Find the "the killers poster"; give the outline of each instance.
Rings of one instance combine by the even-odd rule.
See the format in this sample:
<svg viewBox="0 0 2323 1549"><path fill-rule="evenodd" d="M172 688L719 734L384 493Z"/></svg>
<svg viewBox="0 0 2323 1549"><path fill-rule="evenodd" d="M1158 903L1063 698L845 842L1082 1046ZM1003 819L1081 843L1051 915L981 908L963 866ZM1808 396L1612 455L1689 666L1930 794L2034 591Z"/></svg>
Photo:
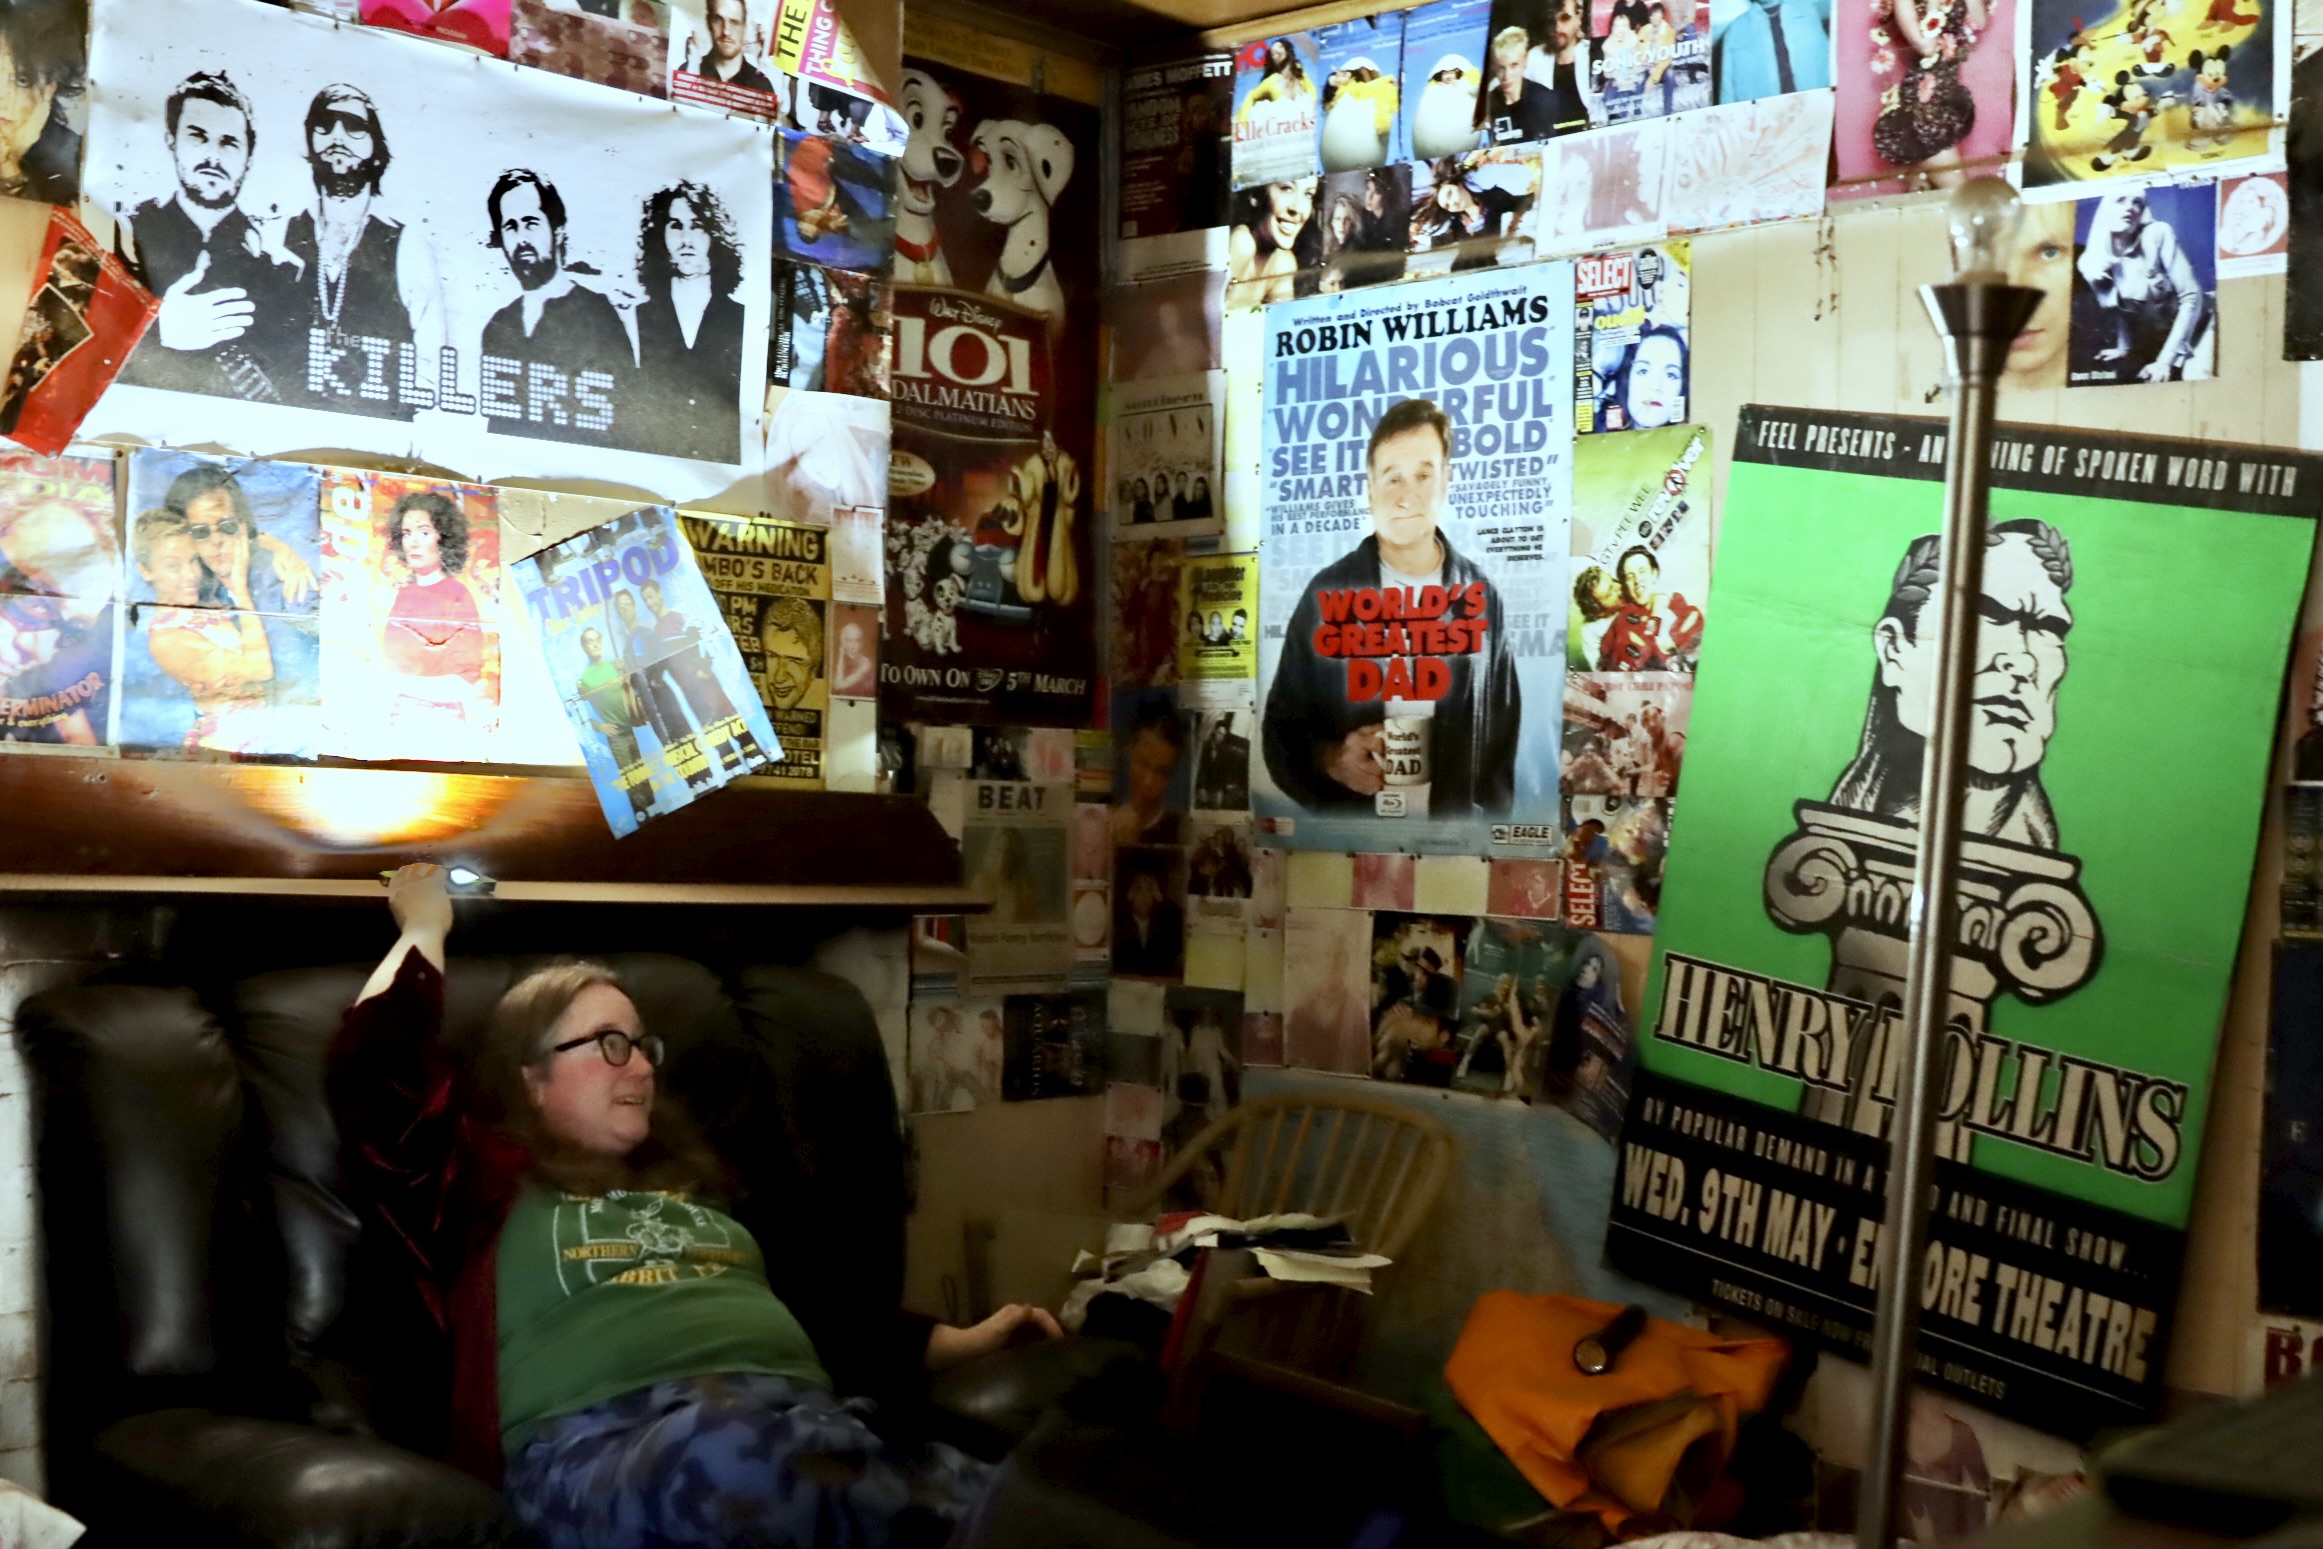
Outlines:
<svg viewBox="0 0 2323 1549"><path fill-rule="evenodd" d="M1092 354L1065 341L1096 336L1099 172L1077 149L1096 143L1094 110L922 60L907 71L957 109L933 127L949 182L938 181L924 225L897 224L899 282L893 286L892 455L886 546L886 644L881 663L881 713L890 719L983 724L1086 725L1096 682L1096 577L1091 524L1098 500L1093 463L1096 388ZM935 283L901 283L905 256Z"/></svg>
<svg viewBox="0 0 2323 1549"><path fill-rule="evenodd" d="M121 573L115 530L114 465L110 457L46 457L11 452L0 456L0 741L94 746L105 741L116 682L114 613Z"/></svg>
<svg viewBox="0 0 2323 1549"><path fill-rule="evenodd" d="M1930 1381L2045 1430L2077 1435L2151 1414L2161 1379L2222 1014L2243 917L2287 650L2312 547L2323 462L2294 453L2005 425L1996 432L1970 747L1959 949L1952 985L1921 1343ZM1868 1347L1887 1122L1892 1109L1923 742L1936 675L1934 620L1945 432L1942 421L1746 408L1738 430L1710 610L1716 638L1700 669L1650 985L1639 1018L1643 1066L1622 1137L1609 1253L1624 1271L1857 1353ZM2162 613L2204 620L2195 632L2154 630ZM2168 706L2172 735L2153 736L2155 706Z"/></svg>
<svg viewBox="0 0 2323 1549"><path fill-rule="evenodd" d="M85 428L167 442L213 441L223 403L247 450L324 445L429 460L481 476L602 477L688 499L734 484L764 396L773 156L769 130L543 72L503 70L483 89L485 65L411 38L331 24L270 6L179 0L104 1L95 11L87 195L119 218L121 251L162 305L155 324Z"/></svg>
<svg viewBox="0 0 2323 1549"><path fill-rule="evenodd" d="M1265 316L1262 587L1259 680L1263 757L1253 771L1253 807L1270 842L1287 848L1553 855L1560 840L1557 782L1572 454L1572 270L1560 262L1270 307Z"/></svg>
<svg viewBox="0 0 2323 1549"><path fill-rule="evenodd" d="M610 827L620 837L783 755L752 681L674 512L646 506L551 547L512 568L543 656L572 721L591 780Z"/></svg>
<svg viewBox="0 0 2323 1549"><path fill-rule="evenodd" d="M830 634L835 625L830 602L830 531L768 517L744 518L687 512L680 518L705 580L724 608L727 624L784 754L766 773L807 789L822 788L832 685L830 678Z"/></svg>

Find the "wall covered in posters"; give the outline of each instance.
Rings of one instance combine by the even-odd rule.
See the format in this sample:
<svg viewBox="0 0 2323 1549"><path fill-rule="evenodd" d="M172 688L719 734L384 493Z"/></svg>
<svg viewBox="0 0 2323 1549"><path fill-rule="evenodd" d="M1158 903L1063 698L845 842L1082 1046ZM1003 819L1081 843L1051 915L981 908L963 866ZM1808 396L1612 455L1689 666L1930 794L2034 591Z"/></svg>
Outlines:
<svg viewBox="0 0 2323 1549"><path fill-rule="evenodd" d="M2221 1013L2237 942L2280 678L2314 529L2316 463L2296 455L2005 426L1998 433L1970 758L1961 954L1954 976L1928 1307L1921 1337L1941 1385L2063 1435L2149 1414L2158 1397ZM1651 984L1639 1088L1625 1127L1610 1251L1628 1271L1855 1351L1866 1338L1905 939L1902 881L1909 874L1934 643L1922 620L1933 582L1943 454L1941 422L1751 408L1739 427L1713 602L1717 643L1700 672ZM2193 642L2154 633L2154 609L2187 609L2222 622ZM2158 745L2146 732L2153 703L2169 704L2180 733ZM2141 839L2160 825L2174 834L2165 856Z"/></svg>

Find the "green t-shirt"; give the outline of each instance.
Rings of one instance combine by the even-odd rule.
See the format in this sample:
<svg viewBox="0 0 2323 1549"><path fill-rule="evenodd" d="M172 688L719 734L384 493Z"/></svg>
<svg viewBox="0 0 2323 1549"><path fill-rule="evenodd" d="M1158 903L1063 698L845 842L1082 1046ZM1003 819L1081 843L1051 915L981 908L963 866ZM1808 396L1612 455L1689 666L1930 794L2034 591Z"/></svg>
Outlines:
<svg viewBox="0 0 2323 1549"><path fill-rule="evenodd" d="M600 660L588 665L578 679L577 686L581 695L590 702L599 720L616 727L626 728L631 724L623 673L614 663Z"/></svg>
<svg viewBox="0 0 2323 1549"><path fill-rule="evenodd" d="M617 1191L597 1198L560 1194L536 1185L525 1188L506 1219L497 1253L498 1382L503 1445L513 1457L541 1422L662 1381L726 1373L772 1374L828 1388L830 1383L805 1330L769 1288L759 1247L733 1219L682 1194Z"/></svg>

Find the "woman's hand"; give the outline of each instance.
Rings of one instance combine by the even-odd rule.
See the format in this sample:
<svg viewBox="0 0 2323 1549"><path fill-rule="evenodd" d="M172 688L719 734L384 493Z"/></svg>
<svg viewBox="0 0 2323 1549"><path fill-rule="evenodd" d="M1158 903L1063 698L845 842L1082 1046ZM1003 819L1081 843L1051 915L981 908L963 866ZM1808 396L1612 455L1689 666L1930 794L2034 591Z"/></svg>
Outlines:
<svg viewBox="0 0 2323 1549"><path fill-rule="evenodd" d="M254 609L249 581L249 572L252 543L250 529L243 523L235 533L226 538L223 554L227 573L221 578L234 605L246 611Z"/></svg>
<svg viewBox="0 0 2323 1549"><path fill-rule="evenodd" d="M303 606L317 589L313 568L290 547L270 535L262 534L257 539L259 548L269 561L282 593L285 605L294 608Z"/></svg>
<svg viewBox="0 0 2323 1549"><path fill-rule="evenodd" d="M937 1325L930 1333L925 1354L925 1367L932 1372L946 1370L1017 1344L1060 1338L1063 1332L1055 1317L1043 1308L1026 1304L1009 1304L971 1328Z"/></svg>

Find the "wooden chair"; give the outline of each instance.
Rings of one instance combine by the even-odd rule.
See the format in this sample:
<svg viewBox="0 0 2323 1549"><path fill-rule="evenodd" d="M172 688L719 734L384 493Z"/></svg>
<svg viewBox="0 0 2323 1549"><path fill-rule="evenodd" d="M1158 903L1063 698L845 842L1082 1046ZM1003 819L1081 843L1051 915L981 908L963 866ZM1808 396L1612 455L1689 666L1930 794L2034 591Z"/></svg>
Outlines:
<svg viewBox="0 0 2323 1549"><path fill-rule="evenodd" d="M1344 1220L1359 1247L1400 1261L1449 1180L1456 1142L1442 1124L1402 1103L1352 1090L1339 1093L1271 1094L1250 1099L1197 1134L1129 1210L1127 1219L1149 1218L1189 1177L1201 1207L1238 1220L1294 1211ZM1362 1331L1365 1296L1339 1287L1277 1281L1252 1272L1248 1255L1217 1252L1205 1274L1172 1377L1172 1410L1190 1423L1204 1366L1225 1362L1247 1377L1268 1369L1306 1379L1333 1379L1343 1374ZM1375 1290L1393 1270L1375 1275Z"/></svg>

